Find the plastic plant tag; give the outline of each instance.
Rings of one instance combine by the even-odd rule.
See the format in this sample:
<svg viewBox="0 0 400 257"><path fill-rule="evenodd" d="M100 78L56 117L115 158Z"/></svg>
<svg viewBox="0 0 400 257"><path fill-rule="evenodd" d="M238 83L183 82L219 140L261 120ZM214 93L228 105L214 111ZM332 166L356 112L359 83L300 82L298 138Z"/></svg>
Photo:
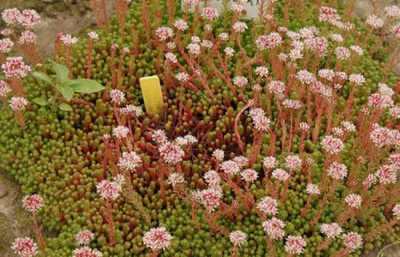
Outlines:
<svg viewBox="0 0 400 257"><path fill-rule="evenodd" d="M152 76L148 77L144 77L140 78L140 84L146 110L147 114L154 115L158 114L161 110L163 106L163 99L161 87L160 82L158 76Z"/></svg>
<svg viewBox="0 0 400 257"><path fill-rule="evenodd" d="M258 0L247 0L245 4L243 5L246 12L245 18L249 19L253 19L258 17L259 13L260 1ZM207 1L207 6L212 7L218 9L220 12L222 9L222 4L223 0L211 0ZM184 2L185 1L181 0L181 5L183 11L184 9ZM229 7L233 3L235 2L231 0L230 2L229 0ZM264 3L266 7L269 1L268 0Z"/></svg>

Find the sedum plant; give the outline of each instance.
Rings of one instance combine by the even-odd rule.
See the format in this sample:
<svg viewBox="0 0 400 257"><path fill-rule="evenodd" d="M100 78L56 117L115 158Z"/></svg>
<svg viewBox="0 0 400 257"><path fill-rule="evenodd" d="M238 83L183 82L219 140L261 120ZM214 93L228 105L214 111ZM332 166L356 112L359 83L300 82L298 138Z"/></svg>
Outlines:
<svg viewBox="0 0 400 257"><path fill-rule="evenodd" d="M399 139L399 77L391 72L393 56L386 51L384 40L387 33L396 38L400 36L396 24L400 18L400 7L394 6L385 7L383 17L376 12L364 22L352 17L356 1L260 1L258 20L244 20L245 1L223 1L223 12L194 0L174 1L116 1L117 17L109 19L104 12L104 1L92 0L92 4L100 30L88 32L88 38L79 39L60 33L56 43L55 63L44 62L44 70L54 70L55 74L31 73L21 58L10 58L8 50L19 40L17 36L0 42L1 60L8 75L0 84L0 99L12 107L0 109L0 167L15 176L25 194L41 200L40 210L32 212L37 238L16 239L12 247L16 253L50 257L113 256L243 256L247 257L282 256L359 256L397 241L400 233L400 208L398 172L400 168ZM159 114L152 116L146 114L139 83L141 76L159 75L165 104ZM6 9L2 15L8 32L30 21L18 9ZM85 94L77 102L72 93L90 89L80 86L92 78L105 86L104 92ZM69 113L57 109L58 101L70 104ZM41 228L53 232L55 237L43 238ZM14 123L13 115L17 116L23 130ZM39 103L56 107L50 110ZM38 87L38 80L46 87Z"/></svg>

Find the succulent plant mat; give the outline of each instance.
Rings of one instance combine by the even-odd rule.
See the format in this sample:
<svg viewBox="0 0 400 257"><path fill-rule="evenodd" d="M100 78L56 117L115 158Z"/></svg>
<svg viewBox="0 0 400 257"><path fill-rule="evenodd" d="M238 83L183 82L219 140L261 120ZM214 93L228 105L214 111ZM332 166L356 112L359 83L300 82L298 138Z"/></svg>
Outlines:
<svg viewBox="0 0 400 257"><path fill-rule="evenodd" d="M358 256L400 242L400 190L397 175L400 169L400 95L400 79L391 72L396 63L395 57L399 42L390 52L384 40L387 36L400 39L400 6L387 6L382 15L375 13L363 20L352 17L356 1L329 0L261 1L256 19L245 18L244 1L221 0L219 8L210 7L207 2L195 0L174 1L170 0L115 1L115 16L109 17L104 0L90 0L98 28L80 39L61 32L57 35L54 57L46 59L39 54L35 29L41 17L35 10L3 9L0 42L0 168L17 180L25 196L20 203L32 222L34 233L29 237L17 237L10 247L18 257L174 256L291 256Z"/></svg>

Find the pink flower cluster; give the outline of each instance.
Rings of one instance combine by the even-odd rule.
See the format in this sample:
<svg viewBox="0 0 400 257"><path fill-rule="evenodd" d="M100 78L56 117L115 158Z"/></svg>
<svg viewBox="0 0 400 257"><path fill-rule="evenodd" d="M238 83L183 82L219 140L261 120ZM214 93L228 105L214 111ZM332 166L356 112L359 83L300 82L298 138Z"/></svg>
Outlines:
<svg viewBox="0 0 400 257"><path fill-rule="evenodd" d="M174 64L178 62L176 55L172 53L169 52L165 54L165 57L166 61L170 62L170 63Z"/></svg>
<svg viewBox="0 0 400 257"><path fill-rule="evenodd" d="M350 194L345 197L345 201L348 206L352 208L358 209L361 206L362 200L361 196L357 194Z"/></svg>
<svg viewBox="0 0 400 257"><path fill-rule="evenodd" d="M376 178L375 174L369 174L365 179L363 182L363 187L364 185L367 189L369 188L376 182Z"/></svg>
<svg viewBox="0 0 400 257"><path fill-rule="evenodd" d="M263 167L267 169L272 169L276 167L277 163L277 161L275 157L273 156L266 156L265 158L264 156L263 163Z"/></svg>
<svg viewBox="0 0 400 257"><path fill-rule="evenodd" d="M218 18L219 14L217 9L210 7L207 7L203 8L203 9L201 13L202 18L203 18L207 20L213 20L217 18Z"/></svg>
<svg viewBox="0 0 400 257"><path fill-rule="evenodd" d="M261 211L265 213L265 214L276 215L278 211L277 207L278 205L278 201L268 196L267 196L263 198L262 199L257 205L257 208Z"/></svg>
<svg viewBox="0 0 400 257"><path fill-rule="evenodd" d="M284 82L280 81L272 81L267 85L268 87L269 92L275 94L275 95L278 99L282 99L284 97L283 93L284 93L286 87L285 86Z"/></svg>
<svg viewBox="0 0 400 257"><path fill-rule="evenodd" d="M396 169L400 169L400 153L395 153L397 154L391 154L388 158L389 163L390 161L390 165Z"/></svg>
<svg viewBox="0 0 400 257"><path fill-rule="evenodd" d="M285 108L290 109L292 109L296 110L301 108L301 102L297 100L290 99L286 99L284 100L283 100L282 104Z"/></svg>
<svg viewBox="0 0 400 257"><path fill-rule="evenodd" d="M240 13L244 11L245 9L243 5L241 4L236 3L232 3L231 6L232 11L236 13Z"/></svg>
<svg viewBox="0 0 400 257"><path fill-rule="evenodd" d="M8 38L2 38L4 39L0 39L0 53L8 53L14 45L14 43Z"/></svg>
<svg viewBox="0 0 400 257"><path fill-rule="evenodd" d="M248 25L247 27L246 23L242 22L235 22L237 23L233 24L232 28L234 32L235 31L237 33L243 33L247 28L248 30Z"/></svg>
<svg viewBox="0 0 400 257"><path fill-rule="evenodd" d="M186 72L180 72L176 74L175 73L175 77L179 82L184 83L188 82L190 79L189 73L188 75Z"/></svg>
<svg viewBox="0 0 400 257"><path fill-rule="evenodd" d="M314 184L309 183L308 185L307 183L306 189L307 193L311 195L318 195L320 194L320 190L318 186Z"/></svg>
<svg viewBox="0 0 400 257"><path fill-rule="evenodd" d="M236 162L232 160L228 160L221 163L221 167L222 171L223 171L228 174L234 175L240 172L240 167L237 162Z"/></svg>
<svg viewBox="0 0 400 257"><path fill-rule="evenodd" d="M209 186L214 188L219 186L221 182L221 178L218 173L214 170L209 170L211 171L207 171L203 176L203 177L205 181Z"/></svg>
<svg viewBox="0 0 400 257"><path fill-rule="evenodd" d="M81 248L73 250L73 257L101 257L103 256L102 253L96 250L94 250L86 246Z"/></svg>
<svg viewBox="0 0 400 257"><path fill-rule="evenodd" d="M31 29L34 26L39 23L40 19L40 17L38 13L34 10L23 10L21 14L18 18L18 22L25 28L27 29Z"/></svg>
<svg viewBox="0 0 400 257"><path fill-rule="evenodd" d="M304 122L300 122L299 125L299 129L302 131L306 132L310 131L310 125L308 123Z"/></svg>
<svg viewBox="0 0 400 257"><path fill-rule="evenodd" d="M302 84L311 85L315 83L317 81L315 75L312 73L306 70L301 70L297 72L296 76L297 78Z"/></svg>
<svg viewBox="0 0 400 257"><path fill-rule="evenodd" d="M355 132L356 130L356 128L354 124L348 121L343 121L340 123L344 130L348 132Z"/></svg>
<svg viewBox="0 0 400 257"><path fill-rule="evenodd" d="M322 57L326 55L328 47L328 39L324 37L317 37L313 38L309 38L305 40L305 47L310 50Z"/></svg>
<svg viewBox="0 0 400 257"><path fill-rule="evenodd" d="M328 238L332 239L337 237L342 233L342 229L339 224L335 223L330 223L332 224L322 224L321 227L321 232L327 236Z"/></svg>
<svg viewBox="0 0 400 257"><path fill-rule="evenodd" d="M302 164L302 160L297 156L293 155L290 155L285 158L285 166L289 171L293 171L298 170L301 168Z"/></svg>
<svg viewBox="0 0 400 257"><path fill-rule="evenodd" d="M245 87L248 83L248 79L246 77L240 76L236 76L233 78L233 82L237 87L241 88Z"/></svg>
<svg viewBox="0 0 400 257"><path fill-rule="evenodd" d="M168 177L168 184L170 184L175 187L175 186L184 182L184 177L181 175L175 172L173 173L171 173Z"/></svg>
<svg viewBox="0 0 400 257"><path fill-rule="evenodd" d="M240 169L248 165L248 161L249 161L247 157L241 156L237 156L233 158L233 161L236 162Z"/></svg>
<svg viewBox="0 0 400 257"><path fill-rule="evenodd" d="M11 8L13 9L5 9L2 13L2 18L5 23L9 26L18 24L22 26L23 28L27 29L31 29L37 24L40 22L40 17L38 13L34 10L30 9L23 10L22 12L15 8Z"/></svg>
<svg viewBox="0 0 400 257"><path fill-rule="evenodd" d="M394 6L388 6L384 8L385 13L387 17L392 19L395 20L400 19L400 7L396 5L392 5Z"/></svg>
<svg viewBox="0 0 400 257"><path fill-rule="evenodd" d="M234 53L234 49L230 47L225 47L224 50L225 54L229 57L232 57Z"/></svg>
<svg viewBox="0 0 400 257"><path fill-rule="evenodd" d="M66 46L69 47L75 46L77 43L77 38L75 37L73 37L69 34L65 34L60 37L61 42Z"/></svg>
<svg viewBox="0 0 400 257"><path fill-rule="evenodd" d="M193 144L198 142L197 138L193 137L195 136L189 135L187 135L183 137L178 137L175 139L175 143L180 146L186 146L190 144Z"/></svg>
<svg viewBox="0 0 400 257"><path fill-rule="evenodd" d="M131 104L119 109L119 110L122 115L131 115L133 117L138 117L144 114L143 110L141 106L136 106Z"/></svg>
<svg viewBox="0 0 400 257"><path fill-rule="evenodd" d="M360 56L362 56L364 54L364 50L359 46L355 45L351 45L353 46L350 46L350 49L354 52Z"/></svg>
<svg viewBox="0 0 400 257"><path fill-rule="evenodd" d="M270 219L263 222L262 225L264 230L270 238L274 240L281 239L283 238L285 234L284 229L285 225L283 221L274 217Z"/></svg>
<svg viewBox="0 0 400 257"><path fill-rule="evenodd" d="M164 250L170 246L172 242L173 237L168 233L164 227L160 227L156 228L151 228L150 231L146 232L143 237L143 242L146 247L151 249L154 251L160 250Z"/></svg>
<svg viewBox="0 0 400 257"><path fill-rule="evenodd" d="M379 180L379 182L385 185L393 183L395 183L397 179L397 173L395 167L394 167L391 165L382 165L375 174L375 175Z"/></svg>
<svg viewBox="0 0 400 257"><path fill-rule="evenodd" d="M185 154L181 147L178 145L174 143L168 141L159 146L159 151L161 156L165 161L166 163L171 164L176 164L182 161L183 157Z"/></svg>
<svg viewBox="0 0 400 257"><path fill-rule="evenodd" d="M89 35L90 40L97 41L99 38L99 36L96 32L92 31L88 33L88 37Z"/></svg>
<svg viewBox="0 0 400 257"><path fill-rule="evenodd" d="M211 49L213 46L214 45L212 41L210 40L204 39L200 44L203 48L207 49Z"/></svg>
<svg viewBox="0 0 400 257"><path fill-rule="evenodd" d="M285 170L281 169L276 169L272 172L271 176L276 179L280 181L284 181L283 182L289 179L290 177L290 176Z"/></svg>
<svg viewBox="0 0 400 257"><path fill-rule="evenodd" d="M114 89L110 90L110 93L111 103L119 105L124 101L125 101L125 94L121 91L117 89Z"/></svg>
<svg viewBox="0 0 400 257"><path fill-rule="evenodd" d="M10 9L5 9L2 13L2 18L4 22L8 25L15 25L18 21L19 17L21 14L21 13L17 8L14 8Z"/></svg>
<svg viewBox="0 0 400 257"><path fill-rule="evenodd" d="M103 199L112 200L110 199L114 200L117 199L119 195L122 190L121 185L114 181L104 180L101 181L101 182L97 184L96 189L97 187L97 191Z"/></svg>
<svg viewBox="0 0 400 257"><path fill-rule="evenodd" d="M216 188L210 188L199 191L195 193L194 197L205 207L208 212L212 212L213 211L220 205L220 201L222 197L222 193L220 188L214 187Z"/></svg>
<svg viewBox="0 0 400 257"><path fill-rule="evenodd" d="M393 106L394 103L390 96L385 94L379 93L374 93L370 95L368 99L368 105L373 108L378 109L384 109Z"/></svg>
<svg viewBox="0 0 400 257"><path fill-rule="evenodd" d="M163 144L167 141L167 137L165 131L160 129L156 130L155 129L152 133L152 140L156 142L158 144Z"/></svg>
<svg viewBox="0 0 400 257"><path fill-rule="evenodd" d="M239 247L246 242L246 237L247 237L245 233L239 230L232 232L229 234L229 238L231 242L234 246Z"/></svg>
<svg viewBox="0 0 400 257"><path fill-rule="evenodd" d="M267 118L264 111L260 108L254 108L250 110L249 115L252 119L253 120L253 124L256 130L262 131L267 133L270 127L270 119Z"/></svg>
<svg viewBox="0 0 400 257"><path fill-rule="evenodd" d="M396 219L400 219L400 204L397 204L393 207L392 212L393 210L393 214Z"/></svg>
<svg viewBox="0 0 400 257"><path fill-rule="evenodd" d="M12 97L9 102L9 107L14 111L23 111L27 107L29 103L26 99L27 98L21 97Z"/></svg>
<svg viewBox="0 0 400 257"><path fill-rule="evenodd" d="M344 245L352 251L353 251L361 247L363 243L362 237L358 234L354 232L350 232L348 233L343 235L342 237Z"/></svg>
<svg viewBox="0 0 400 257"><path fill-rule="evenodd" d="M255 42L255 43L260 50L262 51L268 49L272 49L277 47L281 45L282 43L282 38L278 33L274 32L273 32L268 35L262 35L257 38Z"/></svg>
<svg viewBox="0 0 400 257"><path fill-rule="evenodd" d="M129 133L129 128L128 128L124 126L118 126L112 129L114 130L112 132L114 137L119 138L117 139L122 139L127 137Z"/></svg>
<svg viewBox="0 0 400 257"><path fill-rule="evenodd" d="M27 31L23 31L19 39L19 43L22 45L27 44L36 44L37 42L37 35L33 32L29 30L25 30Z"/></svg>
<svg viewBox="0 0 400 257"><path fill-rule="evenodd" d="M217 149L213 151L212 155L215 159L216 158L217 161L222 162L224 159L224 151L220 149Z"/></svg>
<svg viewBox="0 0 400 257"><path fill-rule="evenodd" d="M188 43L187 49L189 54L191 54L195 56L197 56L201 54L201 48L199 44L197 43L193 43L193 42L189 44Z"/></svg>
<svg viewBox="0 0 400 257"><path fill-rule="evenodd" d="M257 180L258 176L257 172L255 170L251 169L246 169L242 171L241 174L242 179L247 182L253 182Z"/></svg>
<svg viewBox="0 0 400 257"><path fill-rule="evenodd" d="M6 97L7 94L11 92L11 89L5 81L0 80L0 97Z"/></svg>
<svg viewBox="0 0 400 257"><path fill-rule="evenodd" d="M363 75L359 74L350 74L348 78L350 82L356 85L357 86L359 86L365 83L366 81L365 77Z"/></svg>
<svg viewBox="0 0 400 257"><path fill-rule="evenodd" d="M307 244L305 240L300 236L288 236L285 243L285 251L290 254L301 254L304 250Z"/></svg>
<svg viewBox="0 0 400 257"><path fill-rule="evenodd" d="M175 21L174 22L173 24L175 28L181 31L183 31L187 29L188 27L188 26L187 22L181 19L179 19Z"/></svg>
<svg viewBox="0 0 400 257"><path fill-rule="evenodd" d="M133 172L135 171L138 166L142 163L142 161L139 155L132 151L130 152L123 152L121 157L119 158L118 165L121 169L127 170Z"/></svg>
<svg viewBox="0 0 400 257"><path fill-rule="evenodd" d="M375 124L374 123L372 132L370 134L370 138L374 144L376 146L380 148L387 146L395 145L399 145L400 132L398 130L390 129L386 127L382 127L377 124Z"/></svg>
<svg viewBox="0 0 400 257"><path fill-rule="evenodd" d="M378 16L371 14L373 15L368 16L367 21L366 19L366 24L370 26L371 28L376 29L380 28L384 25L384 21L380 18Z"/></svg>
<svg viewBox="0 0 400 257"><path fill-rule="evenodd" d="M22 199L23 207L26 210L32 213L35 213L42 208L45 204L43 198L38 195L35 194L35 195L26 196Z"/></svg>
<svg viewBox="0 0 400 257"><path fill-rule="evenodd" d="M338 59L343 60L345 60L349 58L351 54L350 50L348 48L344 47L336 47L335 49L335 53Z"/></svg>
<svg viewBox="0 0 400 257"><path fill-rule="evenodd" d="M89 245L90 241L92 241L94 239L94 235L91 231L86 229L87 230L83 230L77 233L75 237L76 241L79 245Z"/></svg>
<svg viewBox="0 0 400 257"><path fill-rule="evenodd" d="M36 243L34 243L33 239L29 238L30 237L26 237L24 238L16 238L13 243L11 249L17 254L22 257L33 257L37 255L38 253L37 247Z"/></svg>
<svg viewBox="0 0 400 257"><path fill-rule="evenodd" d="M160 40L165 41L168 39L173 37L174 35L174 33L172 29L168 27L158 27L155 31L156 36L160 39Z"/></svg>
<svg viewBox="0 0 400 257"><path fill-rule="evenodd" d="M113 178L114 182L115 182L121 186L122 188L124 184L125 184L126 180L124 175L120 174L116 174Z"/></svg>
<svg viewBox="0 0 400 257"><path fill-rule="evenodd" d="M187 5L191 7L193 7L198 6L200 1L198 0L184 0L183 2Z"/></svg>
<svg viewBox="0 0 400 257"><path fill-rule="evenodd" d="M329 69L322 69L318 71L318 76L321 78L325 79L329 81L332 81L333 80L335 76L335 72L333 70Z"/></svg>
<svg viewBox="0 0 400 257"><path fill-rule="evenodd" d="M258 66L260 67L256 67L255 70L256 75L260 77L267 77L269 73L269 72L267 68L268 67L262 66Z"/></svg>
<svg viewBox="0 0 400 257"><path fill-rule="evenodd" d="M1 67L2 68L4 73L7 78L15 77L18 78L24 78L31 70L31 68L23 62L23 58L21 57L8 57Z"/></svg>
<svg viewBox="0 0 400 257"><path fill-rule="evenodd" d="M330 176L334 179L339 180L343 180L347 175L347 168L345 164L336 162L333 162L329 167L327 171L329 176Z"/></svg>
<svg viewBox="0 0 400 257"><path fill-rule="evenodd" d="M324 22L329 22L337 20L341 19L340 18L340 16L338 14L336 9L330 7L322 6L319 10L319 21Z"/></svg>
<svg viewBox="0 0 400 257"><path fill-rule="evenodd" d="M333 137L328 135L324 137L321 143L322 148L327 152L333 155L337 154L343 150L344 148L344 143L338 138Z"/></svg>

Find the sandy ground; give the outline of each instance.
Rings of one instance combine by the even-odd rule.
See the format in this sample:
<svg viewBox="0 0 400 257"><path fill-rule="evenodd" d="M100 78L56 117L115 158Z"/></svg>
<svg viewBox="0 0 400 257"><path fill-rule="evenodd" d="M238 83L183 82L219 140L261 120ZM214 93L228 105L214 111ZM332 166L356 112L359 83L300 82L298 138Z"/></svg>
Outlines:
<svg viewBox="0 0 400 257"><path fill-rule="evenodd" d="M21 205L22 195L19 187L11 177L12 176L0 172L0 256L5 257L12 257L17 255L12 254L10 248L11 243L14 239L16 237L33 236L32 225L32 221L30 215L22 209Z"/></svg>
<svg viewBox="0 0 400 257"><path fill-rule="evenodd" d="M371 4L371 0L358 0L356 7L355 14L356 15L361 17L364 19L368 16L372 14L373 10L373 5ZM377 8L377 12L378 16L383 17L384 15L384 7L394 5L400 6L400 0L376 0L378 9ZM397 55L394 57L396 58L398 63L396 64L394 68L394 72L398 75L400 75L400 51L397 51ZM398 37L397 39L390 37L386 39L389 43L389 47L394 48L394 42L398 42L399 41ZM400 253L399 256L400 257Z"/></svg>

